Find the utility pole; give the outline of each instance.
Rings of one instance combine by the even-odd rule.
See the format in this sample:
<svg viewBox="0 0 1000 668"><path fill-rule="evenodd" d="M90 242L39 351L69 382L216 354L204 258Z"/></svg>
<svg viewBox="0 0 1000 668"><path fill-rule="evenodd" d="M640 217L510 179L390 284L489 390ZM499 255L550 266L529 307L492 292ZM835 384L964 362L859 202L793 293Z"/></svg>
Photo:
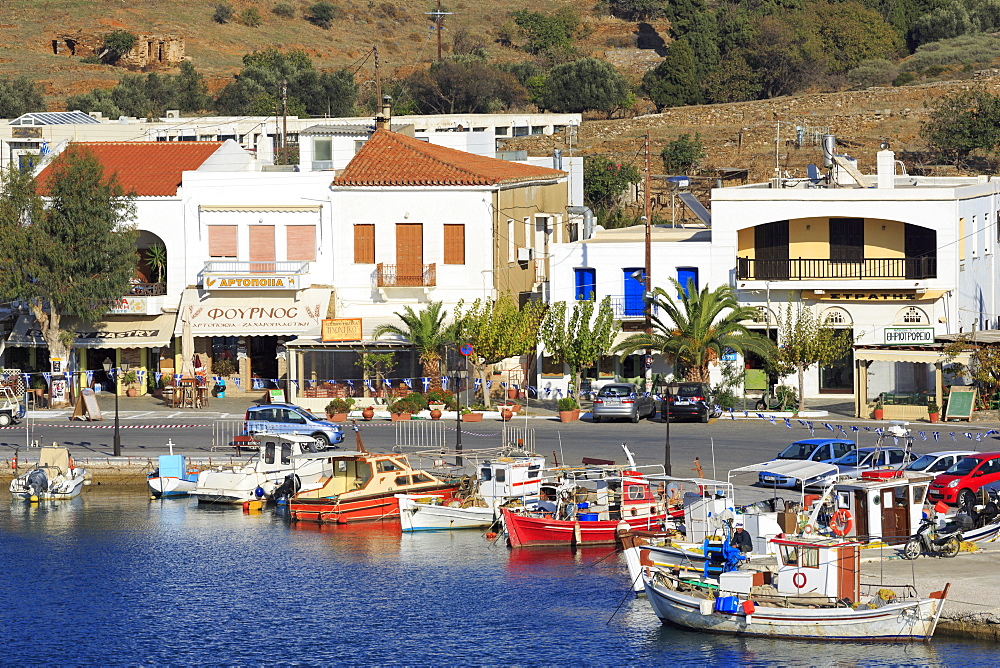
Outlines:
<svg viewBox="0 0 1000 668"><path fill-rule="evenodd" d="M441 0L437 0L437 6L436 11L424 13L427 15L434 17L437 34L437 58L439 62L442 60L442 38L443 20L444 16L455 14L452 12L443 12L441 6Z"/></svg>
<svg viewBox="0 0 1000 668"><path fill-rule="evenodd" d="M652 308L651 297L651 226L650 171L650 133L647 129L645 136L644 201L645 237L644 296L644 308L645 332L647 336L652 334L651 313ZM651 359L652 351L647 349L644 361L645 371L645 392L652 393L652 370Z"/></svg>
<svg viewBox="0 0 1000 668"><path fill-rule="evenodd" d="M281 164L286 164L287 160L286 142L287 134L287 80L283 79L281 85L282 120L281 151L282 155Z"/></svg>
<svg viewBox="0 0 1000 668"><path fill-rule="evenodd" d="M378 50L377 46L373 46L375 78L376 94L376 114L378 114L381 109L382 99L382 90L380 74L380 63Z"/></svg>

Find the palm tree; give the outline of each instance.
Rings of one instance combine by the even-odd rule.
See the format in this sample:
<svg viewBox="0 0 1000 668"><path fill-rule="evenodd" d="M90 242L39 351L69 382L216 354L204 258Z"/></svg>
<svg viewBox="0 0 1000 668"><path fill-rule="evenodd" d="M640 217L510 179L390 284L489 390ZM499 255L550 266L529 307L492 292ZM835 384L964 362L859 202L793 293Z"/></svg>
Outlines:
<svg viewBox="0 0 1000 668"><path fill-rule="evenodd" d="M431 302L422 311L416 312L409 306L404 306L404 311L394 313L403 321L403 326L391 325L380 325L374 329L372 336L376 339L385 334L393 334L409 341L417 349L424 375L431 378L431 389L441 389L441 375L440 364L445 346L455 341L455 325L444 326L443 322L447 314L443 310L443 302Z"/></svg>
<svg viewBox="0 0 1000 668"><path fill-rule="evenodd" d="M751 352L766 357L773 352L774 346L770 339L750 332L742 323L759 315L755 308L739 304L732 288L726 284L710 291L707 286L698 293L693 281L689 281L686 291L676 279L670 278L677 292L677 299L661 288L653 290L653 299L662 314L652 316L652 333L633 334L615 347L615 352L625 355L648 349L659 353L684 369L684 380L709 383L708 363L720 359L727 348L740 353Z"/></svg>

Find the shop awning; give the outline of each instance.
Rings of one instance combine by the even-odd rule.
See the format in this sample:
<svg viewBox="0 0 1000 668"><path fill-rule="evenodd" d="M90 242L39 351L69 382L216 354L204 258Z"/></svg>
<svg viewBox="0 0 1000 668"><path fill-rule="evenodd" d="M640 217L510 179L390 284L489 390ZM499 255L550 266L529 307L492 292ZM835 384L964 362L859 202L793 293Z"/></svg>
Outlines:
<svg viewBox="0 0 1000 668"><path fill-rule="evenodd" d="M948 357L940 346L917 349L904 349L888 346L880 348L854 348L854 356L856 360L901 362L936 363L955 361L968 364L969 360L969 352L958 353L953 359Z"/></svg>
<svg viewBox="0 0 1000 668"><path fill-rule="evenodd" d="M174 330L174 334L181 335L185 321L190 321L192 336L320 336L321 323L328 311L331 288L309 288L287 296L261 296L257 293L248 292L246 296L219 296L194 288L185 290Z"/></svg>
<svg viewBox="0 0 1000 668"><path fill-rule="evenodd" d="M368 317L356 318L362 321L361 330L362 339L351 341L337 341L323 342L321 336L321 331L311 332L299 337L297 340L288 342L287 346L303 349L308 348L327 349L355 349L362 345L368 348L384 347L389 348L411 348L412 344L408 341L391 334L387 334L377 339L373 338L373 331L383 325L392 325L401 326L402 324L398 316L390 316Z"/></svg>
<svg viewBox="0 0 1000 668"><path fill-rule="evenodd" d="M103 321L91 324L82 324L75 318L67 317L62 320L63 329L76 331L74 347L79 348L155 348L167 346L171 343L175 326L176 314L170 313L153 316L130 316L118 318L109 317ZM47 347L33 315L21 315L15 324L7 343L11 347Z"/></svg>

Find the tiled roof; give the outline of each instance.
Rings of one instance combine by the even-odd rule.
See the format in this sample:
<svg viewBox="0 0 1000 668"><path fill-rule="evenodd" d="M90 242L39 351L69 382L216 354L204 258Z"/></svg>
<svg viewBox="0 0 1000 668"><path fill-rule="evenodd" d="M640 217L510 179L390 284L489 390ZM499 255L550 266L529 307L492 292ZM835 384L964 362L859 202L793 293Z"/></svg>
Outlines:
<svg viewBox="0 0 1000 668"><path fill-rule="evenodd" d="M74 142L71 146L84 147L93 153L103 166L106 177L112 173L116 175L126 193L132 192L139 196L175 196L182 179L182 172L196 170L222 146L223 142ZM52 166L47 166L37 177L40 192L45 193Z"/></svg>
<svg viewBox="0 0 1000 668"><path fill-rule="evenodd" d="M558 178L565 176L565 172L548 168L521 164L477 155L436 145L379 128L358 152L340 175L333 180L334 186L476 186Z"/></svg>

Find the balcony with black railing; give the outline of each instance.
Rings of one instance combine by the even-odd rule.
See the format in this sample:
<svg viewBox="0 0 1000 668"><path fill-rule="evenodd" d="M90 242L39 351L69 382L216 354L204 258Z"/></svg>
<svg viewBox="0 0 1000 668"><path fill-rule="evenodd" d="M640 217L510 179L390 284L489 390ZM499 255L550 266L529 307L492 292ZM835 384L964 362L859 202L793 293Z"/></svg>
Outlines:
<svg viewBox="0 0 1000 668"><path fill-rule="evenodd" d="M759 259L737 258L737 279L772 281L897 279L910 280L936 279L937 267L937 257L869 258L854 260L811 259L806 258L784 259Z"/></svg>
<svg viewBox="0 0 1000 668"><path fill-rule="evenodd" d="M377 286L381 288L390 287L436 287L436 263L427 264L399 265L378 263L376 269L376 276Z"/></svg>
<svg viewBox="0 0 1000 668"><path fill-rule="evenodd" d="M631 319L642 319L645 315L645 309L646 305L645 301L641 295L628 295L624 296L611 296L611 305L615 318L624 320ZM651 313L654 314L658 311L655 303L651 305Z"/></svg>

